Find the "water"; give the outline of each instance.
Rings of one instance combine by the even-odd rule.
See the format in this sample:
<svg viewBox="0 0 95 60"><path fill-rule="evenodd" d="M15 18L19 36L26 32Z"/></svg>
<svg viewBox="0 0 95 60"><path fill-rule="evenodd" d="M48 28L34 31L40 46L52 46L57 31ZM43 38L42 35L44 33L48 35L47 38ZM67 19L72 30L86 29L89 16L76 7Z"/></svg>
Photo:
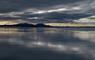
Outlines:
<svg viewBox="0 0 95 60"><path fill-rule="evenodd" d="M80 29L68 28L0 28L0 60L95 60L95 30L94 28L90 29L84 28Z"/></svg>

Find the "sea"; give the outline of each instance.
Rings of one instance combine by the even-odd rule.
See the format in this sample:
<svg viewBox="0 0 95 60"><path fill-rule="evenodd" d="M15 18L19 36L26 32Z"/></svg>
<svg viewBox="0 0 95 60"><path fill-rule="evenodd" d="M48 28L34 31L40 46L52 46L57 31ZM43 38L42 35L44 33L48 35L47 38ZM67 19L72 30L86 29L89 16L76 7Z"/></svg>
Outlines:
<svg viewBox="0 0 95 60"><path fill-rule="evenodd" d="M46 27L48 28L42 27L30 27L32 28L28 27L27 28L25 27L19 27L15 28L0 28L0 60L95 60L95 28L50 28Z"/></svg>

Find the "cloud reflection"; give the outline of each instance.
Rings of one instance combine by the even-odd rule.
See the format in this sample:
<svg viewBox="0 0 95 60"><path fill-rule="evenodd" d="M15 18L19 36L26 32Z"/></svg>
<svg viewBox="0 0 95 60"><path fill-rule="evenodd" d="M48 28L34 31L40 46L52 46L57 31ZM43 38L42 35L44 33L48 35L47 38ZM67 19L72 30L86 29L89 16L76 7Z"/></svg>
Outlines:
<svg viewBox="0 0 95 60"><path fill-rule="evenodd" d="M95 32L93 31L76 31L72 33L75 35L73 36L82 40L83 40L91 42L95 42Z"/></svg>
<svg viewBox="0 0 95 60"><path fill-rule="evenodd" d="M38 48L45 49L53 52L62 53L62 54L64 53L79 54L80 54L88 58L93 58L94 60L95 56L95 48L93 47L94 43L92 43L93 38L94 39L95 39L93 34L94 31L82 31L70 30L66 29L68 30L63 29L51 28L50 29L48 28L44 29L46 28L35 28L29 29L13 28L6 29L8 28L4 29L0 29L0 43L5 43L3 42L10 44L10 45L14 45L21 46L27 49L31 49ZM69 39L67 38L71 38L71 40ZM78 39L75 38L80 38ZM74 41L72 40L75 39ZM90 40L91 38L92 40ZM61 39L63 40L60 40Z"/></svg>

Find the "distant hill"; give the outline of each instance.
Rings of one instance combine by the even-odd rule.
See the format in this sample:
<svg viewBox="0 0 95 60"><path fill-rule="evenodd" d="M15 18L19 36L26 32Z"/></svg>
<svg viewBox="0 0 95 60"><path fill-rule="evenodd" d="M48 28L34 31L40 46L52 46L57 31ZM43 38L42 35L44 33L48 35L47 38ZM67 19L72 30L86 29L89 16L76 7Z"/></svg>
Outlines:
<svg viewBox="0 0 95 60"><path fill-rule="evenodd" d="M41 23L35 24L37 25L26 23L18 23L20 24L8 25L0 25L0 27L49 27L51 26L47 25Z"/></svg>

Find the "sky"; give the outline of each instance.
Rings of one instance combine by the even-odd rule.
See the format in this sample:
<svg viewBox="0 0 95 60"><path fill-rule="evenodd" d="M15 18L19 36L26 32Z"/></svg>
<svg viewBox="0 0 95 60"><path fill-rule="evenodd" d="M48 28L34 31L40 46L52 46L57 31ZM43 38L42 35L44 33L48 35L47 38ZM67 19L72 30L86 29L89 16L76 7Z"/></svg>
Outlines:
<svg viewBox="0 0 95 60"><path fill-rule="evenodd" d="M51 19L49 20L53 19L57 20L61 20L72 19L70 20L78 19L91 16L94 16L95 12L94 13L95 9L95 0L0 0L0 18L7 19L11 18L14 19L28 19L30 21L33 19L41 19L39 20L44 19Z"/></svg>

